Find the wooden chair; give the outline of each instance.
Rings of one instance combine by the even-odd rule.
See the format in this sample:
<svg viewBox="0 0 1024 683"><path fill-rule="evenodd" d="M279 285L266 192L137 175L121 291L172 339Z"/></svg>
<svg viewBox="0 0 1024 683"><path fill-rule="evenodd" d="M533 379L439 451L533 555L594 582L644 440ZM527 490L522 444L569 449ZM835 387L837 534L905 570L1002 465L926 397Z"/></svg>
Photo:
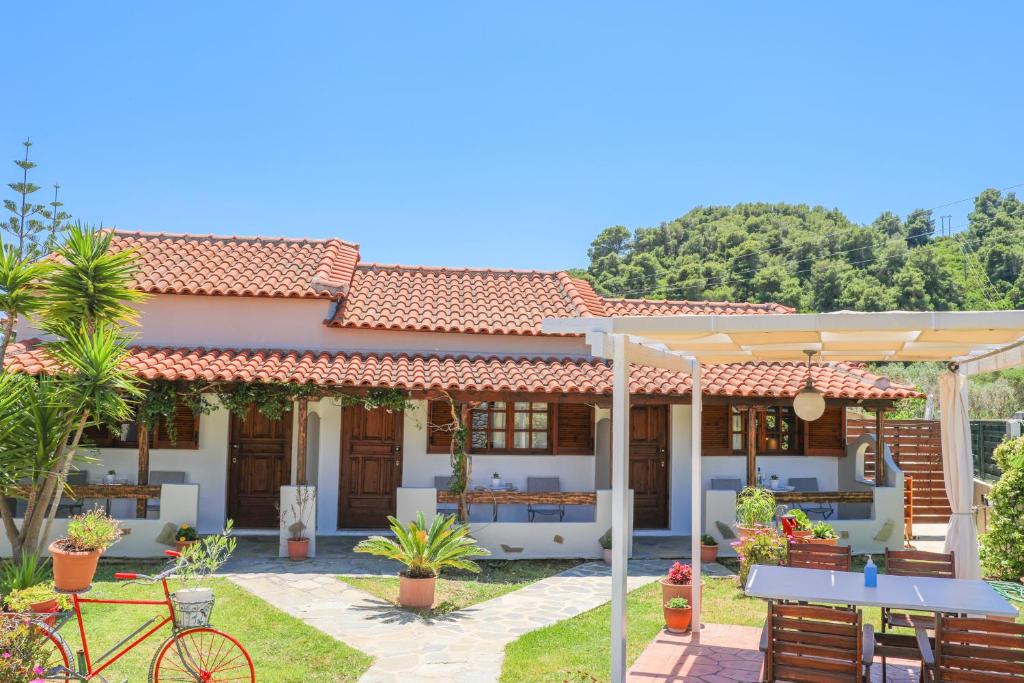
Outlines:
<svg viewBox="0 0 1024 683"><path fill-rule="evenodd" d="M887 548L884 557L885 570L888 575L955 578L954 553L941 553L913 550L891 550ZM878 652L881 659L883 680L886 673L888 657L909 658L907 650L909 636L891 635L887 633L888 629L900 627L913 629L919 626L933 631L935 627L935 613L921 613L897 612L883 606L881 613L881 629Z"/></svg>
<svg viewBox="0 0 1024 683"><path fill-rule="evenodd" d="M842 571L850 571L851 565L851 548L846 546L831 545L801 542L794 540L789 543L787 566L795 567Z"/></svg>
<svg viewBox="0 0 1024 683"><path fill-rule="evenodd" d="M942 614L936 621L934 645L930 642L925 628L918 626L916 633L921 656L923 662L922 675L924 681L1019 681L1024 680L1024 625L997 620L981 618L963 618Z"/></svg>
<svg viewBox="0 0 1024 683"><path fill-rule="evenodd" d="M839 683L846 682L862 683L870 680L870 669L874 656L874 633L870 624L864 624L861 612L855 609L772 602L769 606L768 618L765 628L766 652L764 673L766 681L787 681Z"/></svg>

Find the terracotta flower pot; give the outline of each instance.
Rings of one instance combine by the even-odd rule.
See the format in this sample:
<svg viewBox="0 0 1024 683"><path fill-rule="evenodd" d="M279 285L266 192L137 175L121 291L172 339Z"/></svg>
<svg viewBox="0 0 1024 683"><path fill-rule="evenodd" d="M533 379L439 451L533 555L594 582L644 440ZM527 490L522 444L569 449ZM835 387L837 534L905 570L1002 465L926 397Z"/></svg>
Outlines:
<svg viewBox="0 0 1024 683"><path fill-rule="evenodd" d="M608 565L612 564L612 549L602 549L602 558L604 563Z"/></svg>
<svg viewBox="0 0 1024 683"><path fill-rule="evenodd" d="M713 545L701 545L701 563L708 563L715 562L717 558L718 548L718 544Z"/></svg>
<svg viewBox="0 0 1024 683"><path fill-rule="evenodd" d="M57 599L50 599L43 601L30 604L30 611L35 614L51 614L55 615L59 610ZM56 616L49 616L42 619L48 626L54 626L56 622Z"/></svg>
<svg viewBox="0 0 1024 683"><path fill-rule="evenodd" d="M808 536L809 537L802 538L800 542L807 543L827 545L837 545L838 541L838 538L831 538L823 539L815 538Z"/></svg>
<svg viewBox="0 0 1024 683"><path fill-rule="evenodd" d="M767 528L763 525L745 526L737 524L736 526L738 539L741 543L748 537L752 535L760 529Z"/></svg>
<svg viewBox="0 0 1024 683"><path fill-rule="evenodd" d="M288 539L288 552L290 560L295 561L300 561L308 559L309 542L309 538L301 538L299 539Z"/></svg>
<svg viewBox="0 0 1024 683"><path fill-rule="evenodd" d="M680 608L675 608L663 607L663 612L667 631L679 633L688 631L691 625L692 611L692 607Z"/></svg>
<svg viewBox="0 0 1024 683"><path fill-rule="evenodd" d="M692 583L688 584L676 584L671 582L666 578L662 578L660 582L662 589L662 604L674 598L680 597L685 598L688 602L692 600Z"/></svg>
<svg viewBox="0 0 1024 683"><path fill-rule="evenodd" d="M58 541L54 541L48 548L52 558L52 567L56 589L63 592L82 592L89 588L94 577L102 550L79 552L66 551L58 547Z"/></svg>
<svg viewBox="0 0 1024 683"><path fill-rule="evenodd" d="M436 577L424 578L410 578L400 574L399 602L401 606L410 608L427 609L432 607L434 600L436 584Z"/></svg>
<svg viewBox="0 0 1024 683"><path fill-rule="evenodd" d="M812 533L810 530L794 530L792 533L792 537L798 540L802 540L806 539L810 537Z"/></svg>
<svg viewBox="0 0 1024 683"><path fill-rule="evenodd" d="M176 551L180 553L183 549L197 542L193 540L191 541L175 541Z"/></svg>

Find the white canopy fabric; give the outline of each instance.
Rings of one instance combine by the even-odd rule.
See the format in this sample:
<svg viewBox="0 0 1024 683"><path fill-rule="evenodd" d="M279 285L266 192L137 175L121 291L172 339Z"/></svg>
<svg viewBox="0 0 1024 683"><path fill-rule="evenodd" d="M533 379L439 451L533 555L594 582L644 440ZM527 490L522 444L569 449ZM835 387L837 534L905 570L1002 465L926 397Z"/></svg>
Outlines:
<svg viewBox="0 0 1024 683"><path fill-rule="evenodd" d="M947 533L947 548L956 551L958 577L979 577L977 535L971 513L973 464L970 450L966 384L968 375L1024 364L1024 311L1017 311L836 313L808 314L635 316L544 319L542 330L548 334L584 334L594 356L612 360L615 381L613 391L612 481L613 523L611 670L613 683L623 683L626 675L626 591L627 531L626 482L628 478L628 369L629 363L690 372L693 382L691 452L700 453L701 365L766 361L804 361L808 351L825 361L945 361L955 364L956 371L945 374L940 393L945 484L953 512ZM701 507L701 457L692 457L691 462L692 501L691 530L693 577L692 624L698 629L701 622L701 584L699 536L702 532Z"/></svg>
<svg viewBox="0 0 1024 683"><path fill-rule="evenodd" d="M978 540L972 512L973 496L973 465L968 407L968 378L959 372L947 371L939 376L939 403L941 414L941 442L945 488L952 512L945 539L945 552L953 551L956 565L957 578L980 579Z"/></svg>

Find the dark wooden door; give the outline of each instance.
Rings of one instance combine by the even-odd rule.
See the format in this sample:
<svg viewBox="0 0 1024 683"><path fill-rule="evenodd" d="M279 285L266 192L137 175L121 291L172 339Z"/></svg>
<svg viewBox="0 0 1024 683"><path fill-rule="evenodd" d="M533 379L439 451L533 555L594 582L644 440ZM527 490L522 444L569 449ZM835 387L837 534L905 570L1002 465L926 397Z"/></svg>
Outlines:
<svg viewBox="0 0 1024 683"><path fill-rule="evenodd" d="M228 515L238 528L277 528L279 517L275 506L279 505L280 487L290 482L291 468L291 436L292 416L289 411L276 420L268 419L254 407L250 407L244 418L232 413L230 434Z"/></svg>
<svg viewBox="0 0 1024 683"><path fill-rule="evenodd" d="M664 405L632 406L629 420L630 442L630 485L634 493L634 528L659 529L668 528L668 489L669 473L668 450L668 407Z"/></svg>
<svg viewBox="0 0 1024 683"><path fill-rule="evenodd" d="M382 408L368 410L359 406L348 406L343 409L342 422L339 500L339 528L388 528L387 515L395 515L396 491L402 480L402 433L403 413L396 411L388 411Z"/></svg>

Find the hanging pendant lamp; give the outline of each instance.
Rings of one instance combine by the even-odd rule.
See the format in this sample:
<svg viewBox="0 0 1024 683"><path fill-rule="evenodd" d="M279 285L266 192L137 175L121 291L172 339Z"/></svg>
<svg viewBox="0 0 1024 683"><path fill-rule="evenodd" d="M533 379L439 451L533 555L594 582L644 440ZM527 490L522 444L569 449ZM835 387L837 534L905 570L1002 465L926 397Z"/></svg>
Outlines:
<svg viewBox="0 0 1024 683"><path fill-rule="evenodd" d="M793 406L794 411L799 418L809 422L819 419L825 411L826 404L823 394L813 386L811 374L811 363L815 350L806 350L807 358L807 375L805 387L798 392L794 399Z"/></svg>

